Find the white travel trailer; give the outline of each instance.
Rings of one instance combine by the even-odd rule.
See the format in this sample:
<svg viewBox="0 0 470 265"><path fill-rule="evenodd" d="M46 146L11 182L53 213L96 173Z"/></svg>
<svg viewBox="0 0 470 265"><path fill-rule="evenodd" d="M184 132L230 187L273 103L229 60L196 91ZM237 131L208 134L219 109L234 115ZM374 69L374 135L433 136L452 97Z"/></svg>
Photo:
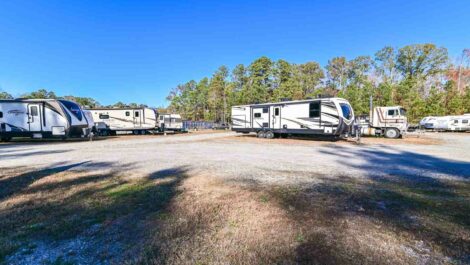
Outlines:
<svg viewBox="0 0 470 265"><path fill-rule="evenodd" d="M316 99L301 100L249 105L233 106L231 114L232 124L232 130L241 133L245 133L256 132L258 137L263 138L273 138L278 136L285 137L291 134L295 134L325 136L339 137L348 135L354 120L354 112L347 100L340 98L320 98Z"/></svg>
<svg viewBox="0 0 470 265"><path fill-rule="evenodd" d="M463 115L459 116L453 116L449 122L448 125L448 130L453 131L470 131L470 115Z"/></svg>
<svg viewBox="0 0 470 265"><path fill-rule="evenodd" d="M73 137L86 137L90 136L93 122L83 111L79 104L67 100L45 99L16 99L12 100L0 100L0 137L2 141L7 141L14 137L28 137L37 138L58 137L62 138Z"/></svg>
<svg viewBox="0 0 470 265"><path fill-rule="evenodd" d="M419 126L422 128L427 129L434 129L434 128L437 123L437 117L431 116L427 116L429 117L425 117L419 122Z"/></svg>
<svg viewBox="0 0 470 265"><path fill-rule="evenodd" d="M98 131L100 134L111 135L115 135L119 131L133 132L135 134L142 134L146 132L155 130L157 126L157 113L155 109L141 107L143 108L97 108L89 109L92 115Z"/></svg>
<svg viewBox="0 0 470 265"><path fill-rule="evenodd" d="M159 116L158 123L158 127L160 131L182 131L183 129L183 124L181 116L178 114L160 114Z"/></svg>
<svg viewBox="0 0 470 265"><path fill-rule="evenodd" d="M452 117L450 116L442 116L440 117L436 117L436 121L434 122L434 126L432 129L436 131L445 131L449 130L449 125L452 119Z"/></svg>

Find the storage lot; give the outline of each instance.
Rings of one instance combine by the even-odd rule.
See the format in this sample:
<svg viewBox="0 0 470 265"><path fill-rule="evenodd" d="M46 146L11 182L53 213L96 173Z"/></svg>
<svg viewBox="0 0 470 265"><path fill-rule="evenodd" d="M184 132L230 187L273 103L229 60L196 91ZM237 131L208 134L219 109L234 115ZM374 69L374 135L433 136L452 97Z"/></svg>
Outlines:
<svg viewBox="0 0 470 265"><path fill-rule="evenodd" d="M41 261L106 264L114 262L185 263L221 263L244 264L266 262L331 264L354 262L374 264L470 262L470 134L427 134L421 138L410 138L401 140L365 139L361 145L342 141L334 142L297 139L259 139L226 132L166 136L120 137L96 141L14 143L0 144L0 258L10 264L36 264Z"/></svg>

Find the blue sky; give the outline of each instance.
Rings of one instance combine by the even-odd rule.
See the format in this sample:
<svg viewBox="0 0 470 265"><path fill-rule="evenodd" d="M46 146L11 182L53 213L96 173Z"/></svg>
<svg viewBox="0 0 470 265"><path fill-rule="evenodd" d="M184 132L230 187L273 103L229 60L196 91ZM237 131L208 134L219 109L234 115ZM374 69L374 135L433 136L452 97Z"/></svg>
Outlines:
<svg viewBox="0 0 470 265"><path fill-rule="evenodd" d="M430 42L447 47L451 56L458 56L462 49L470 47L470 1L255 1L116 1L75 1L5 0L0 2L0 89L17 95L41 88L55 91L59 95L91 96L103 104L111 104L118 101L143 103L153 106L164 105L166 96L171 88L182 82L209 76L223 63L232 69L238 63L248 64L254 59L264 55L276 60L283 59L297 63L314 60L325 66L329 58L336 56L351 58L360 55L371 55L384 46L390 45L398 47L408 44Z"/></svg>

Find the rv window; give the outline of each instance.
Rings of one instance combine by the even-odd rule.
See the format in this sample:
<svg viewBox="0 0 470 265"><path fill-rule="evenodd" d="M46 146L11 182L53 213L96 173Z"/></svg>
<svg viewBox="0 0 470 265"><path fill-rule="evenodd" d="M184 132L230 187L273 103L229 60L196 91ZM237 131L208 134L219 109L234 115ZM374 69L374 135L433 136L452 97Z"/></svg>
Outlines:
<svg viewBox="0 0 470 265"><path fill-rule="evenodd" d="M100 114L99 117L101 119L109 119L109 115L104 114Z"/></svg>
<svg viewBox="0 0 470 265"><path fill-rule="evenodd" d="M33 116L38 116L38 107L36 106L31 106L30 111L30 115Z"/></svg>
<svg viewBox="0 0 470 265"><path fill-rule="evenodd" d="M263 113L268 113L269 109L268 111L268 108L263 108Z"/></svg>
<svg viewBox="0 0 470 265"><path fill-rule="evenodd" d="M320 101L316 101L309 104L309 117L312 118L316 118L320 117Z"/></svg>
<svg viewBox="0 0 470 265"><path fill-rule="evenodd" d="M260 118L261 117L261 113L254 113L254 117L256 118Z"/></svg>
<svg viewBox="0 0 470 265"><path fill-rule="evenodd" d="M343 113L343 117L349 120L351 117L351 109L349 105L349 104L344 103L340 103L340 107L341 107Z"/></svg>
<svg viewBox="0 0 470 265"><path fill-rule="evenodd" d="M135 117L139 117L139 112L136 111L135 113Z"/></svg>
<svg viewBox="0 0 470 265"><path fill-rule="evenodd" d="M125 116L130 116L130 112L128 111L126 111L125 114Z"/></svg>
<svg viewBox="0 0 470 265"><path fill-rule="evenodd" d="M3 118L3 112L0 111L0 118Z"/></svg>
<svg viewBox="0 0 470 265"><path fill-rule="evenodd" d="M453 120L454 125L455 124L458 124L458 120Z"/></svg>
<svg viewBox="0 0 470 265"><path fill-rule="evenodd" d="M160 116L160 120L163 121L164 120L164 116Z"/></svg>
<svg viewBox="0 0 470 265"><path fill-rule="evenodd" d="M279 108L275 108L275 116L279 116Z"/></svg>
<svg viewBox="0 0 470 265"><path fill-rule="evenodd" d="M467 120L461 120L463 121L461 122L466 124L470 122ZM1 118L1 114L0 116Z"/></svg>

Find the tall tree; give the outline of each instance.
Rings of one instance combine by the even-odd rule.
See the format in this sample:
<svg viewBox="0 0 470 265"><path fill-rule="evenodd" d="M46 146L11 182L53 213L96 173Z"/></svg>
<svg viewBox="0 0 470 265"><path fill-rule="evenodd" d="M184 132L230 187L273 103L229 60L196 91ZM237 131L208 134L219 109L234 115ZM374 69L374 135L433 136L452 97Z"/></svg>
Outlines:
<svg viewBox="0 0 470 265"><path fill-rule="evenodd" d="M23 98L36 99L56 99L57 97L53 91L48 91L45 89L39 89L39 90L28 93L22 95Z"/></svg>
<svg viewBox="0 0 470 265"><path fill-rule="evenodd" d="M377 74L381 77L381 81L385 83L394 83L397 77L396 78L395 71L396 71L397 51L393 47L387 46L375 53L375 59L374 66Z"/></svg>
<svg viewBox="0 0 470 265"><path fill-rule="evenodd" d="M2 91L1 93L0 91L0 99L13 99L13 96L10 94L6 92Z"/></svg>
<svg viewBox="0 0 470 265"><path fill-rule="evenodd" d="M327 81L330 86L335 89L341 90L345 87L347 79L348 71L348 63L345 57L334 57L333 59L329 60L327 65L326 67L328 80Z"/></svg>
<svg viewBox="0 0 470 265"><path fill-rule="evenodd" d="M440 47L442 48L437 47L433 44L417 44L415 45L409 45L399 49L397 59L397 68L404 77L413 79L420 78L427 78L437 74L442 73L446 70L448 62L448 53L446 48Z"/></svg>
<svg viewBox="0 0 470 265"><path fill-rule="evenodd" d="M242 91L244 103L248 103L265 102L270 99L273 87L272 88L273 68L273 62L267 57L264 56L257 59L249 65L248 70L248 84Z"/></svg>

